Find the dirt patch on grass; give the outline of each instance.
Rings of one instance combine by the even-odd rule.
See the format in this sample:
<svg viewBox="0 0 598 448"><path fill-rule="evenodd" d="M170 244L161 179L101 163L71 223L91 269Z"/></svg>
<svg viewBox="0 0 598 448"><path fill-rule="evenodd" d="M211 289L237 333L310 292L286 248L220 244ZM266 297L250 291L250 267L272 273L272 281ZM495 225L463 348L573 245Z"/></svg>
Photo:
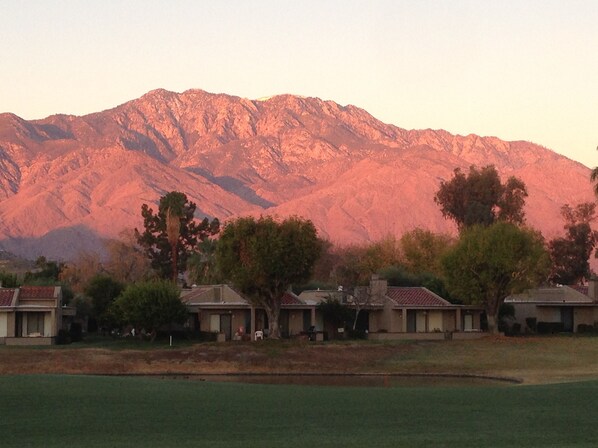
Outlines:
<svg viewBox="0 0 598 448"><path fill-rule="evenodd" d="M2 348L0 352L0 374L47 373L103 373L107 374L130 373L143 373L147 374L168 372L177 373L284 372L344 372L385 371L380 367L384 360L396 356L398 352L409 348L405 345L383 345L362 343L350 344L314 344L269 341L262 343L197 344L182 348L161 348L137 350L133 349L119 350L99 348L64 347L56 348Z"/></svg>
<svg viewBox="0 0 598 448"><path fill-rule="evenodd" d="M182 343L178 348L156 343L119 340L98 340L70 345L39 348L23 347L0 347L0 374L52 373L77 374L152 374L293 373L324 373L453 374L479 375L516 378L528 384L563 382L598 378L598 339L591 337L540 337L510 338L489 336L478 340L464 341L335 341L320 343L301 341L276 341L209 343Z"/></svg>

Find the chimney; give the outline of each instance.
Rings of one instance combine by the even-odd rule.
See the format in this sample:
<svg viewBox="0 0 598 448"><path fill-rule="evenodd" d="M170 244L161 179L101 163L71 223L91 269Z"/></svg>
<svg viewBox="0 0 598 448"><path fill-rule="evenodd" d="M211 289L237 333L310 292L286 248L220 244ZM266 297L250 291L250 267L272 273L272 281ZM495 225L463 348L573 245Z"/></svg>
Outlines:
<svg viewBox="0 0 598 448"><path fill-rule="evenodd" d="M371 278L370 285L370 292L373 298L382 299L387 293L388 285L386 279L380 279L377 274L373 274Z"/></svg>

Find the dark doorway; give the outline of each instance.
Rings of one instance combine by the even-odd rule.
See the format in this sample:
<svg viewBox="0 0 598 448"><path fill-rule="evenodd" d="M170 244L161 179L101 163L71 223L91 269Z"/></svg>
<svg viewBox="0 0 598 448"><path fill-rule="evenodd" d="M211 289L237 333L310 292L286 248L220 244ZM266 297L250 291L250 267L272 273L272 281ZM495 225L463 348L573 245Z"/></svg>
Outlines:
<svg viewBox="0 0 598 448"><path fill-rule="evenodd" d="M407 310L407 332L410 333L415 333L417 330L417 324L416 326L417 318L417 312L414 310Z"/></svg>
<svg viewBox="0 0 598 448"><path fill-rule="evenodd" d="M574 328L574 320L573 307L562 307L561 310L561 321L563 324L563 331L568 332L573 332Z"/></svg>
<svg viewBox="0 0 598 448"><path fill-rule="evenodd" d="M355 329L359 332L364 332L369 331L369 311L363 310L361 310L358 315L358 316Z"/></svg>
<svg viewBox="0 0 598 448"><path fill-rule="evenodd" d="M311 320L311 311L309 310L303 310L303 331L307 331L310 327L312 325Z"/></svg>
<svg viewBox="0 0 598 448"><path fill-rule="evenodd" d="M220 317L220 332L225 334L225 338L227 341L232 339L232 322L231 315L229 314L221 314Z"/></svg>

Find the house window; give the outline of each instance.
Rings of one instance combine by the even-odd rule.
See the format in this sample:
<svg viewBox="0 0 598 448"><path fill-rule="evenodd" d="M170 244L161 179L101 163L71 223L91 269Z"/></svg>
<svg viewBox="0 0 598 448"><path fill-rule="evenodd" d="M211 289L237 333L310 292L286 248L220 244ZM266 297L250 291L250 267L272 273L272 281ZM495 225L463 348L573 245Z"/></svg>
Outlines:
<svg viewBox="0 0 598 448"><path fill-rule="evenodd" d="M45 313L41 312L33 312L31 313L27 313L27 335L37 335L44 336L44 321Z"/></svg>

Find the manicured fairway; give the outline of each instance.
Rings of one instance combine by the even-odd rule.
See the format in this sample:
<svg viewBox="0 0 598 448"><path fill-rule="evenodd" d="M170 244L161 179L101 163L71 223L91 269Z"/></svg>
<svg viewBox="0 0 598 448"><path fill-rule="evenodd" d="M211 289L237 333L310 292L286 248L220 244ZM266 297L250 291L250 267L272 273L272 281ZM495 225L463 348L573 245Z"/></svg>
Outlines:
<svg viewBox="0 0 598 448"><path fill-rule="evenodd" d="M598 382L589 382L536 386L425 388L348 388L242 384L139 378L66 376L2 376L0 380L0 443L1 447L191 447L361 447L539 447L598 446Z"/></svg>

